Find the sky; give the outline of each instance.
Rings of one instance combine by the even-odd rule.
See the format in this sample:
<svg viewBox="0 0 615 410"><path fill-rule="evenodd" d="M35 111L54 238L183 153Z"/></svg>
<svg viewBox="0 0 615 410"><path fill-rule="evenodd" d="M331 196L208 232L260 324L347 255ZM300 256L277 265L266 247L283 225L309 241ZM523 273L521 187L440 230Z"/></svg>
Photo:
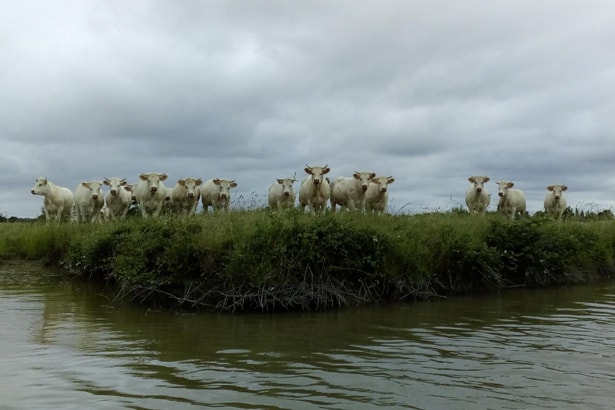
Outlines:
<svg viewBox="0 0 615 410"><path fill-rule="evenodd" d="M529 213L542 210L547 185L566 184L568 204L574 208L597 211L615 206L615 1L531 0L363 0L359 1L119 0L0 0L0 215L36 218L41 212L43 198L29 193L39 176L73 190L81 182L117 176L135 183L142 172L165 172L169 187L182 177L234 179L233 208L265 207L268 188L279 177L305 178L305 165L329 165L329 177L349 176L355 171L371 171L396 178L389 188L389 211L395 213L437 212L465 206L464 197L470 175L490 176L487 188L492 194L490 210L497 208L497 181L511 181L526 194Z"/></svg>

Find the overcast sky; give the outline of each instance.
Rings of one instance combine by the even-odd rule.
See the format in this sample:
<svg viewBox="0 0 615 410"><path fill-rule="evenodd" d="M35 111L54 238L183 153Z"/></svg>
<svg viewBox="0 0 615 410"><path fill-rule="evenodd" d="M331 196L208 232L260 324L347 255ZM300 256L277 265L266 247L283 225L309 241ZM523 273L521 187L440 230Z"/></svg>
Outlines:
<svg viewBox="0 0 615 410"><path fill-rule="evenodd" d="M141 172L167 172L171 187L180 177L235 178L234 206L265 206L268 187L277 178L294 175L303 180L305 164L330 166L332 178L351 175L353 171L371 171L396 178L388 192L391 212L445 211L463 205L469 175L489 175L493 211L497 202L495 181L508 180L526 193L530 213L541 210L547 184L566 184L569 206L591 210L612 209L615 204L615 2L554 0L472 1L466 0L334 1L80 0L68 1L0 0L0 215L33 218L41 213L42 197L29 193L39 175L73 190L79 182L118 176L136 182Z"/></svg>

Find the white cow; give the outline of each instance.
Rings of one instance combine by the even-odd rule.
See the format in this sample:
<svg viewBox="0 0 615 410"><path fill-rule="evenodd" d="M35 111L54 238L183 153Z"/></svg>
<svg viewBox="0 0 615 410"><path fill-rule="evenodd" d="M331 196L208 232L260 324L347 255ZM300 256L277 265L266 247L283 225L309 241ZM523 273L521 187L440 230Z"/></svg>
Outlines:
<svg viewBox="0 0 615 410"><path fill-rule="evenodd" d="M74 197L72 191L67 188L55 185L44 177L40 177L36 179L35 184L31 191L32 195L44 195L43 206L45 217L47 221L54 219L59 222L63 218L68 221L70 220L74 202Z"/></svg>
<svg viewBox="0 0 615 410"><path fill-rule="evenodd" d="M293 185L296 180L293 176L293 178L278 178L270 187L268 191L268 201L270 209L276 209L280 210L293 208L295 203L296 196Z"/></svg>
<svg viewBox="0 0 615 410"><path fill-rule="evenodd" d="M179 179L176 184L171 190L169 194L170 207L174 213L180 213L183 215L194 215L200 198L200 192L199 188L203 182L201 178L196 179L189 177L187 178Z"/></svg>
<svg viewBox="0 0 615 410"><path fill-rule="evenodd" d="M101 222L105 222L109 221L110 217L110 211L108 205L105 203L99 212L99 221Z"/></svg>
<svg viewBox="0 0 615 410"><path fill-rule="evenodd" d="M371 179L376 177L376 173L372 172L355 172L352 177L337 177L331 185L331 196L330 200L332 209L335 213L336 205L340 205L341 208L346 208L352 211L359 210L365 213L365 194L368 188Z"/></svg>
<svg viewBox="0 0 615 410"><path fill-rule="evenodd" d="M82 182L76 187L74 197L76 222L87 222L89 221L93 223L99 221L99 215L104 203L104 198L101 187L104 184L100 181L90 181L88 182Z"/></svg>
<svg viewBox="0 0 615 410"><path fill-rule="evenodd" d="M159 216L164 202L167 197L167 191L163 181L167 180L167 175L164 173L149 172L151 173L143 173L139 175L140 181L134 191L135 198L139 206L141 213L144 218L155 217Z"/></svg>
<svg viewBox="0 0 615 410"><path fill-rule="evenodd" d="M210 179L203 183L200 189L202 205L204 214L208 212L208 207L211 206L215 212L223 211L228 212L230 209L231 194L230 190L238 185L234 180L215 178L217 179Z"/></svg>
<svg viewBox="0 0 615 410"><path fill-rule="evenodd" d="M471 184L466 191L465 200L467 206L471 214L479 214L484 215L490 203L491 195L483 185L491 179L486 176L470 176L468 179Z"/></svg>
<svg viewBox="0 0 615 410"><path fill-rule="evenodd" d="M511 219L514 219L517 214L524 216L526 209L526 200L523 191L513 188L514 184L513 182L503 181L501 182L496 182L498 186L498 193L499 199L498 206L498 210L505 215L510 215Z"/></svg>
<svg viewBox="0 0 615 410"><path fill-rule="evenodd" d="M311 167L306 164L305 172L309 175L301 182L299 197L300 208L304 210L307 205L310 212L314 214L323 212L329 200L331 192L329 182L324 177L324 175L331 171L327 164L324 167L318 166Z"/></svg>
<svg viewBox="0 0 615 410"><path fill-rule="evenodd" d="M132 203L132 188L126 181L124 178L113 177L103 179L103 184L109 186L110 189L105 198L106 205L109 211L109 215L112 220L116 220L116 218L125 219Z"/></svg>
<svg viewBox="0 0 615 410"><path fill-rule="evenodd" d="M545 212L555 216L561 218L567 206L567 200L562 193L568 189L566 185L551 185L547 187L548 192L545 197L544 204Z"/></svg>
<svg viewBox="0 0 615 410"><path fill-rule="evenodd" d="M392 184L395 180L392 176L379 176L371 179L365 195L365 206L368 213L382 214L386 212L388 201L388 185Z"/></svg>

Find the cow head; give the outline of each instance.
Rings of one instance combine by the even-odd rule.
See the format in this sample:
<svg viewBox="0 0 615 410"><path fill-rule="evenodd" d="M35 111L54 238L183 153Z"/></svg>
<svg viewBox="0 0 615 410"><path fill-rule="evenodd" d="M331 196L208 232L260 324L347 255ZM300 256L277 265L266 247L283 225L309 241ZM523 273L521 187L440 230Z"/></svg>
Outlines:
<svg viewBox="0 0 615 410"><path fill-rule="evenodd" d="M481 193L484 187L484 184L488 182L491 178L484 176L472 176L467 179L473 184L474 188L474 189L477 193Z"/></svg>
<svg viewBox="0 0 615 410"><path fill-rule="evenodd" d="M504 181L502 182L496 182L498 186L498 196L502 198L505 198L508 194L508 190L514 186L513 182Z"/></svg>
<svg viewBox="0 0 615 410"><path fill-rule="evenodd" d="M354 179L360 182L362 191L364 192L368 190L367 189L369 185L371 179L376 177L376 174L373 172L359 172L355 171L353 175Z"/></svg>
<svg viewBox="0 0 615 410"><path fill-rule="evenodd" d="M139 176L142 181L147 181L147 188L151 194L156 194L160 186L161 181L167 180L167 175L164 173L143 173Z"/></svg>
<svg viewBox="0 0 615 410"><path fill-rule="evenodd" d="M47 179L43 177L40 177L36 179L35 184L31 191L32 194L37 195L44 195L48 190L48 183Z"/></svg>
<svg viewBox="0 0 615 410"><path fill-rule="evenodd" d="M119 194L120 190L121 189L122 189L127 185L127 181L123 177L122 179L115 177L111 178L106 178L103 180L103 184L110 187L109 193L113 196L117 196Z"/></svg>
<svg viewBox="0 0 615 410"><path fill-rule="evenodd" d="M381 193L386 193L388 189L388 185L393 183L395 180L393 177L389 176L381 176L377 177L373 177L375 178L370 179L370 183L378 185L377 186L377 191Z"/></svg>
<svg viewBox="0 0 615 410"><path fill-rule="evenodd" d="M294 177L293 178L289 178L277 179L277 183L281 185L282 185L282 192L284 196L290 196L293 191L293 183L296 181Z"/></svg>
<svg viewBox="0 0 615 410"><path fill-rule="evenodd" d="M102 195L101 186L104 182L96 181L91 181L89 182L81 182L81 186L86 189L89 190L91 199L97 201L100 197L102 200Z"/></svg>
<svg viewBox="0 0 615 410"><path fill-rule="evenodd" d="M565 185L552 185L547 187L547 191L548 189L553 195L555 200L559 200L562 196L562 192L567 190L567 186Z"/></svg>
<svg viewBox="0 0 615 410"><path fill-rule="evenodd" d="M327 164L323 167L317 166L312 167L306 164L306 168L304 169L307 174L311 175L312 183L313 181L314 185L318 185L322 182L323 178L323 174L324 175L331 171Z"/></svg>
<svg viewBox="0 0 615 410"><path fill-rule="evenodd" d="M230 189L235 187L238 185L237 184L234 180L220 179L217 178L213 180L213 182L217 187L218 185L219 195L218 193L219 199L229 199L230 197Z"/></svg>
<svg viewBox="0 0 615 410"><path fill-rule="evenodd" d="M199 192L198 187L203 183L201 178L197 179L191 178L186 178L184 179L179 179L177 182L184 190L186 197L192 199L199 196Z"/></svg>

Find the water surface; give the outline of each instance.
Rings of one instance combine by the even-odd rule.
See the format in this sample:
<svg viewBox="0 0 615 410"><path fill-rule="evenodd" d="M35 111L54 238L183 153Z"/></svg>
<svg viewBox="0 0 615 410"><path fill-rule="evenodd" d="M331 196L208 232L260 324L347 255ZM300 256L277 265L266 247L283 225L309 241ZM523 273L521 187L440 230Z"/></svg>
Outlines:
<svg viewBox="0 0 615 410"><path fill-rule="evenodd" d="M245 314L182 313L153 311L137 306L113 302L111 292L79 281L65 281L53 273L36 267L0 265L0 398L0 409L188 409L211 408L246 409L527 409L610 409L615 399L615 281L551 289L526 290L518 289L494 295L477 295L430 302L371 307L323 313Z"/></svg>

